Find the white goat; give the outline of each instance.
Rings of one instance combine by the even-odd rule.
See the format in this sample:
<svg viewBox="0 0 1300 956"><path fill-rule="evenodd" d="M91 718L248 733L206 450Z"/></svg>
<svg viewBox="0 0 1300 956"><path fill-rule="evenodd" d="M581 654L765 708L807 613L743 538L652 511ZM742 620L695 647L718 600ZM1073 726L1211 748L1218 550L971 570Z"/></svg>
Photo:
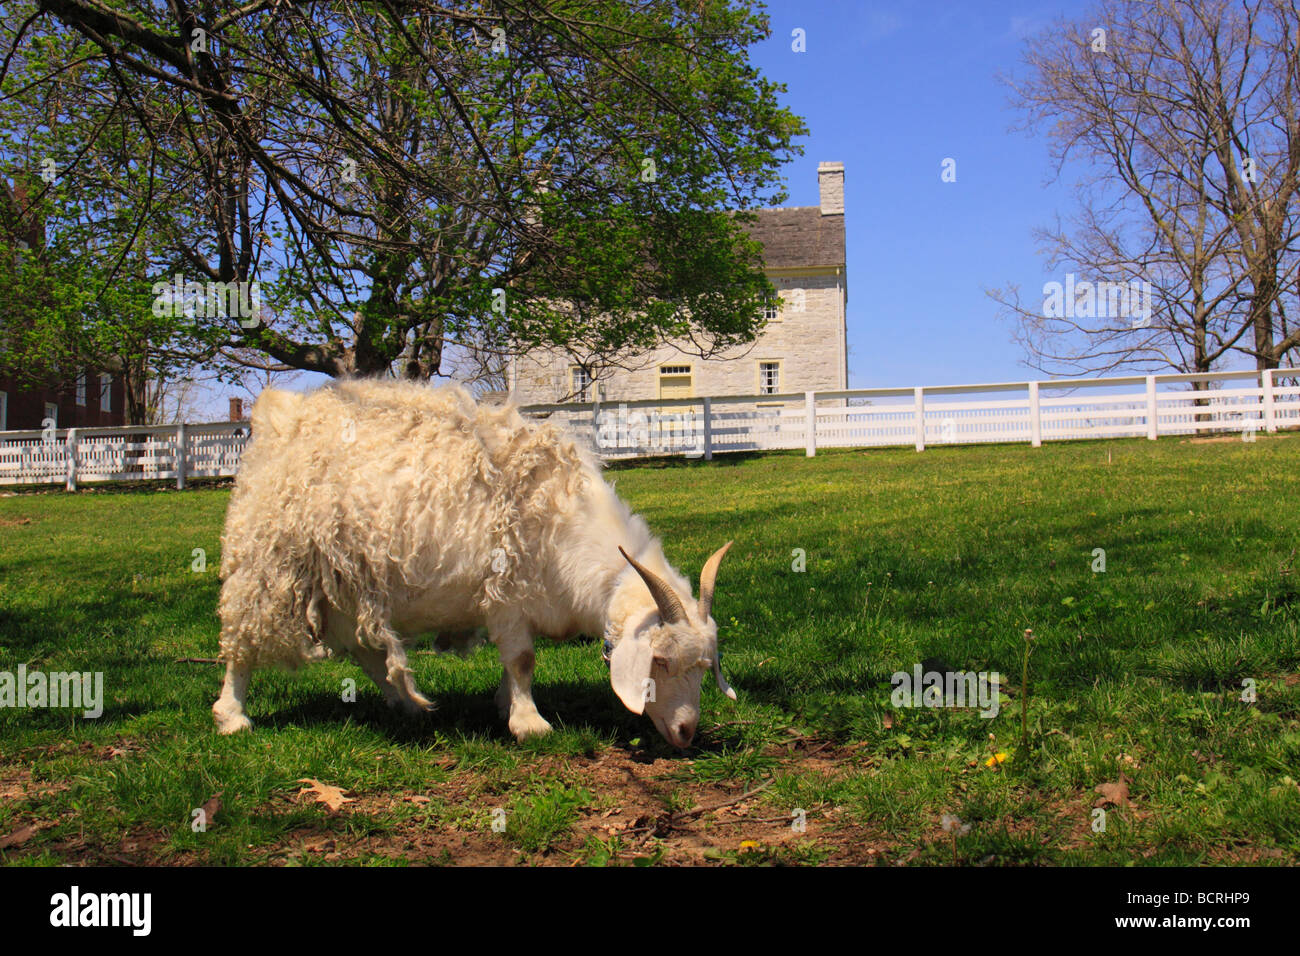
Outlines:
<svg viewBox="0 0 1300 956"><path fill-rule="evenodd" d="M253 437L241 464L222 537L221 658L228 665L223 690L212 711L222 734L251 727L244 706L253 668L275 664L293 667L324 652L320 644L355 658L391 703L416 713L434 707L415 686L402 643L431 630L446 635L485 626L500 652L504 674L495 701L518 740L551 730L531 699L535 636L604 635L613 689L630 711L648 714L663 737L678 748L690 745L698 723L702 672L711 669L721 691L736 699L720 671L716 625L710 614L716 575L729 541L702 568L699 601L691 600L690 582L667 564L661 545L604 480L593 457L553 424L526 421L511 404L478 405L463 388L356 379L304 394L267 390L252 409Z"/></svg>

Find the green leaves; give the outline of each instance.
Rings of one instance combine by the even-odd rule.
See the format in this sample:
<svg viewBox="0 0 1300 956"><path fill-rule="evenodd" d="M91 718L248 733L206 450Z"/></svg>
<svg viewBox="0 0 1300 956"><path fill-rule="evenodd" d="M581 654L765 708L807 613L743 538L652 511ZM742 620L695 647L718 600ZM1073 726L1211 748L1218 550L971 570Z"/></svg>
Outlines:
<svg viewBox="0 0 1300 956"><path fill-rule="evenodd" d="M781 202L780 168L806 129L748 61L749 47L767 34L766 20L746 5L722 0L549 0L520 9L483 0L456 9L421 0L391 8L349 1L308 7L292 18L256 5L225 13L206 25L211 56L173 56L186 26L172 9L105 0L118 19L96 27L97 43L84 42L80 8L41 13L26 32L4 81L3 128L19 132L0 141L0 160L28 170L48 155L58 163L61 213L82 225L106 265L128 247L137 279L182 270L189 281L260 281L267 308L260 325L177 329L192 355L215 356L217 347L247 347L291 366L335 375L387 371L426 378L439 370L445 345L486 341L516 351L547 345L599 354L643 350L694 329L708 351L754 339L768 287L756 249L727 211ZM2 14L11 34L33 6ZM508 308L494 308L493 289L507 291ZM68 276L86 263L70 257Z"/></svg>

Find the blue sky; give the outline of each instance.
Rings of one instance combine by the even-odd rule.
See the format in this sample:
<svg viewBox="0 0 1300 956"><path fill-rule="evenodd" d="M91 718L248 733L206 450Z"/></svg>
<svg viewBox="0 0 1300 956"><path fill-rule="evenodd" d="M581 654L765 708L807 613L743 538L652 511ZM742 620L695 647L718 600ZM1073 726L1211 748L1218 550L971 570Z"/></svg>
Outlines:
<svg viewBox="0 0 1300 956"><path fill-rule="evenodd" d="M1049 278L1031 231L1072 210L1069 174L1052 186L1047 137L1009 131L1020 120L997 73L1019 73L1024 39L1060 17L1083 19L1090 4L1065 1L1041 4L1004 2L855 2L851 0L769 0L772 37L755 49L754 60L766 76L789 87L783 103L806 120L810 130L804 154L786 167L790 205L817 205L817 162L833 160L845 162L850 387L905 386L1005 381L1041 377L1024 366L1024 350L1012 341L1011 328L985 290L1016 282L1032 300ZM796 27L806 31L806 53L792 52L791 33ZM956 183L941 182L941 162L956 159Z"/></svg>

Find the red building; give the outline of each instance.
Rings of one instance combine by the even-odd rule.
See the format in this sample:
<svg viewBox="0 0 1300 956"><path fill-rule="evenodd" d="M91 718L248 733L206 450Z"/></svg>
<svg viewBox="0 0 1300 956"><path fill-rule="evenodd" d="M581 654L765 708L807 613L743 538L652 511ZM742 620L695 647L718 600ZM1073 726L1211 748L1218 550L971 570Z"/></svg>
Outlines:
<svg viewBox="0 0 1300 956"><path fill-rule="evenodd" d="M52 384L45 387L18 384L17 380L0 367L0 431L44 428L45 419L52 419L57 428L126 424L124 384L121 379L93 368L84 368L64 385ZM43 221L27 209L29 192L25 183L18 179L12 186L0 177L0 229L4 229L6 242L20 249L41 250L45 244L45 229ZM4 326L6 317L0 304L0 327Z"/></svg>
<svg viewBox="0 0 1300 956"><path fill-rule="evenodd" d="M22 386L0 372L0 431L9 430L39 429L44 427L44 419L53 419L56 428L126 425L124 384L120 378L89 369L77 376L73 385L65 389Z"/></svg>

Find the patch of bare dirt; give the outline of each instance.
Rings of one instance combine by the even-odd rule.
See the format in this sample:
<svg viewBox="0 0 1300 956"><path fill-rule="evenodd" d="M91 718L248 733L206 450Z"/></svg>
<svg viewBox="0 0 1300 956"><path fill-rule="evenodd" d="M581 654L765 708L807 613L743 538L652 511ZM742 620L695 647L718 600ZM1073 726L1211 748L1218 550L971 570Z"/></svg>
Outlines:
<svg viewBox="0 0 1300 956"><path fill-rule="evenodd" d="M1280 848L1262 848L1242 843L1231 843L1225 846L1216 846L1211 848L1207 856L1207 863L1214 865L1282 865L1295 866L1300 860L1296 855Z"/></svg>
<svg viewBox="0 0 1300 956"><path fill-rule="evenodd" d="M1204 444L1241 443L1243 440L1240 433L1234 433L1230 435L1207 437L1197 437L1184 439L1179 443Z"/></svg>
<svg viewBox="0 0 1300 956"><path fill-rule="evenodd" d="M770 782L723 781L703 782L683 777L681 760L649 757L645 752L614 749L590 757L544 756L536 758L535 774L588 790L593 796L569 831L544 852L524 853L510 839L485 827L435 821L440 815L409 815L381 833L356 833L353 827L331 825L352 818L383 817L401 809L433 805L433 809L481 806L500 800L501 781L471 770L456 773L418 793L395 791L373 793L344 791L350 799L323 809L331 823L296 829L277 844L258 847L251 862L277 866L316 862L345 864L351 860L378 856L436 865L501 866L519 865L566 866L582 862L592 837L615 849L614 863L649 857L668 865L722 865L746 853L761 854L766 860L789 861L814 846L829 865L861 865L904 860L887 833L868 831L833 807L809 809L802 829L795 829L793 818L764 801ZM784 770L833 774L862 759L856 750L803 740L794 743L794 759ZM291 793L277 796L266 809L281 813L313 796ZM94 857L114 861L126 851L98 847ZM140 863L149 864L148 847L142 845Z"/></svg>
<svg viewBox="0 0 1300 956"><path fill-rule="evenodd" d="M199 865L204 861L191 854L179 854L169 851L170 836L165 832L143 827L131 828L118 842L102 841L92 836L73 835L47 844L45 848L60 858L65 865L84 866L186 866Z"/></svg>
<svg viewBox="0 0 1300 956"><path fill-rule="evenodd" d="M589 790L596 799L581 812L570 833L545 852L526 855L499 834L405 823L391 833L354 840L315 831L300 831L289 846L272 851L272 863L283 854L318 853L331 862L365 854L389 855L413 860L460 865L574 865L592 837L618 849L616 861L629 862L638 857L653 857L663 865L715 865L733 860L735 855L753 851L778 860L816 846L830 865L860 865L893 861L898 852L886 832L874 832L847 820L837 807L810 809L798 830L792 816L763 802L769 784L734 781L700 782L681 778L681 761L649 758L637 751L610 750L593 757L541 757L536 771ZM834 775L860 758L854 749L802 743L794 749L798 755L786 770ZM455 805L486 796L485 783L464 772L429 790L429 796ZM427 801L430 797L414 794L361 795L343 812L390 812L397 803Z"/></svg>
<svg viewBox="0 0 1300 956"><path fill-rule="evenodd" d="M0 768L0 801L27 802L69 789L69 783L36 780L29 769L20 767Z"/></svg>
<svg viewBox="0 0 1300 956"><path fill-rule="evenodd" d="M593 798L570 827L546 852L523 853L507 835L491 832L480 813L465 814L464 809L497 805L513 785L492 771L458 770L450 754L442 766L451 773L420 791L340 791L336 800L321 800L331 789L328 781L298 783L295 791L276 795L262 810L271 816L286 814L307 804L317 805L326 816L319 824L299 827L273 843L249 849L248 863L275 866L315 863L346 864L357 859L379 857L435 865L498 866L525 865L566 866L587 861L597 840L618 864L648 858L665 865L722 865L750 860L775 863L818 862L824 865L905 865L919 858L928 844L945 843L936 816L935 837L919 845L862 822L841 808L827 805L809 806L800 825L769 798L771 780L697 780L681 760L652 757L641 750L612 749L590 756L537 756L529 772L589 791ZM33 852L32 842L72 865L191 865L204 863L203 855L170 851L167 831L136 828L115 843L74 835L55 841L31 841L31 836L56 823L16 818L10 828L33 827L5 855ZM1100 793L1091 790L1053 797L1035 806L1040 813L1018 814L991 823L1063 850L1081 848L1096 839L1089 822ZM875 761L865 745L844 746L803 736L769 748L783 774L837 776L867 768ZM34 781L27 771L0 768L0 797L25 800L67 787ZM137 745L123 741L94 748L99 759L111 760ZM1240 854L1254 853L1261 863L1271 860L1270 851L1241 848L1222 862L1253 862ZM1139 804L1107 809L1138 820L1145 814ZM962 865L997 863L963 858ZM1046 811L1053 823L1042 827L1041 811ZM374 819L378 826L358 825Z"/></svg>

